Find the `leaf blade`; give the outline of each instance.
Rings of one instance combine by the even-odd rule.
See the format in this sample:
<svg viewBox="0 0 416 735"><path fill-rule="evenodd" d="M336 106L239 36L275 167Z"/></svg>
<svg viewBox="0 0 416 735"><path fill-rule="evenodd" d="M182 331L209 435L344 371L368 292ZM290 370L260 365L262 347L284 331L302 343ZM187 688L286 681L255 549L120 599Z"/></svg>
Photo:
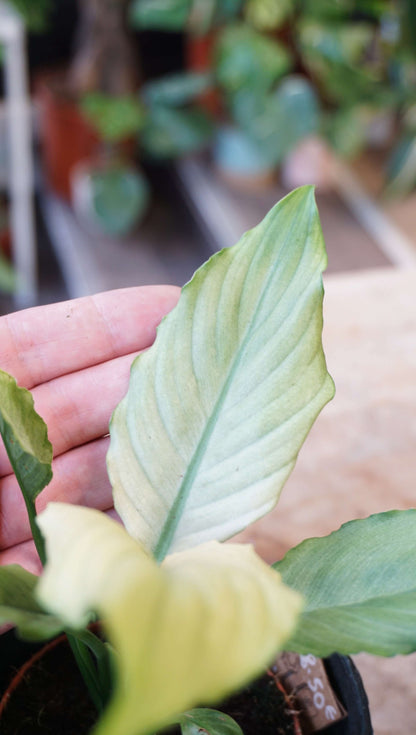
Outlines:
<svg viewBox="0 0 416 735"><path fill-rule="evenodd" d="M212 543L169 557L161 568L118 524L97 511L52 502L37 519L47 540L48 562L38 588L40 602L53 613L61 616L69 626L76 628L88 622L92 610L100 614L110 641L117 653L115 664L119 674L114 700L97 730L97 734L140 735L168 724L177 713L188 709L201 701L214 701L257 674L266 665L293 630L301 604L301 598L282 584L279 576L257 557L250 547Z"/></svg>
<svg viewBox="0 0 416 735"><path fill-rule="evenodd" d="M208 735L244 735L241 729L235 720L223 712L206 708L193 708L195 709L183 713L179 719L182 735L200 735L202 732Z"/></svg>
<svg viewBox="0 0 416 735"><path fill-rule="evenodd" d="M11 464L23 495L35 544L41 561L45 561L43 540L35 522L36 514L35 499L52 478L52 466L53 450L48 438L46 425L41 417L36 413L32 396L29 391L18 386L14 378L0 369L0 432Z"/></svg>
<svg viewBox="0 0 416 735"><path fill-rule="evenodd" d="M28 640L42 640L52 637L61 631L63 626L60 620L44 611L39 605L35 596L35 589L39 578L17 565L0 567L0 625L10 623L17 626L20 635Z"/></svg>
<svg viewBox="0 0 416 735"><path fill-rule="evenodd" d="M376 514L366 519L349 522L327 537L307 540L288 552L283 560L274 565L286 583L303 594L306 600L299 627L288 645L290 649L302 653L310 652L321 657L333 653L350 654L362 651L385 656L416 651L416 573L414 569L414 549L408 538L414 538L416 530L416 509Z"/></svg>
<svg viewBox="0 0 416 735"><path fill-rule="evenodd" d="M116 507L130 533L161 559L170 550L179 550L211 539L224 540L272 509L296 460L297 454L309 429L324 404L333 396L333 385L326 368L321 342L323 289L320 275L327 262L312 189L307 187L293 192L276 206L259 226L247 233L236 247L223 250L202 266L184 288L177 308L161 323L155 345L133 363L128 394L115 411L110 425L111 441L107 462Z"/></svg>

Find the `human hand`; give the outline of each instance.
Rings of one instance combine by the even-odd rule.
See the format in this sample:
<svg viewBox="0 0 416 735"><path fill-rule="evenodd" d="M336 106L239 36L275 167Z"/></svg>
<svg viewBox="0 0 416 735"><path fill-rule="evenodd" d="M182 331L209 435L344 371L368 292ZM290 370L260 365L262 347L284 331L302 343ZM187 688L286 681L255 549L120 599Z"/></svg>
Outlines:
<svg viewBox="0 0 416 735"><path fill-rule="evenodd" d="M172 286L147 286L107 292L93 296L25 310L0 318L0 368L14 376L19 385L31 390L37 411L47 423L49 438L53 446L53 479L37 499L37 509L42 510L49 501L62 501L86 505L108 512L112 507L111 489L106 470L105 457L108 446L108 424L112 412L127 390L130 366L135 355L152 344L159 321L177 302L179 289ZM40 568L33 542L23 499L2 443L0 449L0 564L18 563L33 572L39 572Z"/></svg>

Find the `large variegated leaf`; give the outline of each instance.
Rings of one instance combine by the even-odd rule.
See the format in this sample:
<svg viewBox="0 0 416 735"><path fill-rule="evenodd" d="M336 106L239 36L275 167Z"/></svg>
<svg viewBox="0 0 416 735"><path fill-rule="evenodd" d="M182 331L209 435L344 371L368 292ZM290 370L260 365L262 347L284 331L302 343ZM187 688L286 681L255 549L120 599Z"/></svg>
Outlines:
<svg viewBox="0 0 416 735"><path fill-rule="evenodd" d="M179 550L210 539L226 539L273 508L285 481L293 467L300 448L318 412L333 394L333 384L327 373L321 342L322 316L322 293L321 272L327 261L312 188L305 187L292 193L275 206L259 226L246 233L238 245L214 255L183 289L179 303L160 325L156 342L151 349L137 358L133 366L128 394L116 410L111 421L111 444L108 456L108 466L116 507L130 533L161 559L170 550Z"/></svg>
<svg viewBox="0 0 416 735"><path fill-rule="evenodd" d="M299 627L288 645L290 649L303 653L311 652L319 656L325 656L335 651L346 654L364 651L378 655L392 655L416 651L416 575L415 554L416 532L416 509L404 511L393 511L372 516L366 519L349 522L328 537L309 539L293 549L275 567L282 575L284 581L305 596L306 603Z"/></svg>
<svg viewBox="0 0 416 735"><path fill-rule="evenodd" d="M0 625L10 623L18 627L20 636L32 640L43 640L51 637L62 630L62 622L54 616L47 613L40 607L35 597L35 588L39 578L17 565L0 567Z"/></svg>
<svg viewBox="0 0 416 735"><path fill-rule="evenodd" d="M250 547L212 542L167 558L162 567L119 525L98 511L61 504L52 504L37 518L46 539L49 560L39 586L39 600L52 613L62 616L69 626L83 626L95 610L102 618L109 640L116 650L115 662L117 679L114 697L95 735L140 735L158 729L179 713L199 703L211 702L225 695L259 673L269 662L293 631L301 605L300 596L283 585L279 575L261 561Z"/></svg>

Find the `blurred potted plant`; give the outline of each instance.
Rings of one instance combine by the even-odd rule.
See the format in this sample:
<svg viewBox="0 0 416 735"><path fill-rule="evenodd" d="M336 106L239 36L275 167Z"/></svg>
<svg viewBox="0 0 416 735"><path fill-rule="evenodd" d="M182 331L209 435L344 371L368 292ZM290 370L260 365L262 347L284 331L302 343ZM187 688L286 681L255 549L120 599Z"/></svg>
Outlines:
<svg viewBox="0 0 416 735"><path fill-rule="evenodd" d="M134 161L137 147L141 157L163 161L198 150L212 137L212 125L205 111L192 104L194 98L204 90L209 82L206 75L176 74L145 84L139 94L114 97L98 93L91 93L84 96L80 105L84 117L96 132L99 142L93 155L77 164L72 171L72 199L75 210L83 220L108 235L119 236L127 234L140 222L146 211L150 198L150 188L144 173Z"/></svg>
<svg viewBox="0 0 416 735"><path fill-rule="evenodd" d="M272 166L284 164L287 178L300 176L298 160L286 162L301 140L312 138L303 149L301 162L310 159L304 168L313 173L322 160L323 180L328 167L327 144L339 155L353 156L374 140L386 140L391 130L392 115L400 98L400 91L393 84L393 67L400 42L396 27L402 23L403 7L394 7L386 0L362 4L359 0L342 0L335 4L327 0L283 0L244 0L227 3L225 13L221 3L212 0L204 5L196 0L167 0L156 5L146 0L135 0L133 18L138 26L183 29L204 53L197 60L198 68L211 69L229 120L238 128L240 139L249 137L252 147L259 149ZM242 146L237 144L230 151L230 159L243 160ZM267 79L267 67L273 56L276 60L276 76ZM225 159L229 144L229 134L216 154ZM257 85L249 71L248 58L254 70L258 59ZM277 61L279 55L281 66L279 72Z"/></svg>
<svg viewBox="0 0 416 735"><path fill-rule="evenodd" d="M83 0L78 4L79 20L74 53L68 69L63 73L56 73L42 81L38 86L41 116L41 137L43 157L47 178L55 192L69 199L71 195L70 177L73 166L94 154L100 139L96 129L89 124L82 112L81 104L84 94L95 93L110 96L116 100L120 98L122 106L124 98L137 92L141 76L138 58L127 27L126 16L128 0Z"/></svg>
<svg viewBox="0 0 416 735"><path fill-rule="evenodd" d="M141 220L145 213L149 200L149 188L145 177L133 162L133 156L126 155L126 142L131 138L134 147L136 134L143 127L145 111L137 96L120 96L116 98L96 92L88 94L81 100L81 109L85 118L97 132L97 136L100 142L90 157L77 163L71 170L71 191L74 210L81 220L90 227L107 235L116 237L128 234Z"/></svg>

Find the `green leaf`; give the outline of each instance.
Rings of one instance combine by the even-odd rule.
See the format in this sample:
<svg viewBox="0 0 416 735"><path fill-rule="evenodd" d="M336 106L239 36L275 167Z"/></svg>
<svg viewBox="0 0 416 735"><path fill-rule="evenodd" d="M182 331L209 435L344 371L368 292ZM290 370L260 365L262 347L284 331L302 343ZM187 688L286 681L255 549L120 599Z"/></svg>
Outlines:
<svg viewBox="0 0 416 735"><path fill-rule="evenodd" d="M183 713L178 720L181 727L182 735L201 735L206 733L208 735L245 735L235 720L225 713L207 708L196 708Z"/></svg>
<svg viewBox="0 0 416 735"><path fill-rule="evenodd" d="M156 158L169 158L193 152L206 145L212 134L213 128L212 122L202 110L196 109L178 109L170 107L154 106L149 109L147 124L141 136L141 143L144 150L150 155Z"/></svg>
<svg viewBox="0 0 416 735"><path fill-rule="evenodd" d="M148 104L153 105L171 106L174 107L186 104L193 100L194 98L212 88L213 82L212 75L208 73L185 73L181 74L172 74L146 84L143 89L143 97Z"/></svg>
<svg viewBox="0 0 416 735"><path fill-rule="evenodd" d="M16 274L14 269L7 259L2 255L0 250L0 290L7 293L11 293L15 290L16 286Z"/></svg>
<svg viewBox="0 0 416 735"><path fill-rule="evenodd" d="M47 613L40 606L35 597L34 591L38 581L38 577L30 573L18 565L0 566L0 625L10 623L16 625L21 636L29 640L41 640L49 638L62 631L62 622L54 616Z"/></svg>
<svg viewBox="0 0 416 735"><path fill-rule="evenodd" d="M245 7L245 16L248 22L252 24L257 29L263 31L271 31L280 27L288 18L294 9L294 0L246 0Z"/></svg>
<svg viewBox="0 0 416 735"><path fill-rule="evenodd" d="M325 656L333 652L348 654L364 651L378 655L392 655L416 651L416 576L414 540L416 536L416 510L383 512L365 519L349 522L327 537L307 540L288 552L282 561L273 566L281 573L284 581L305 596L306 604L296 633L288 645L288 650Z"/></svg>
<svg viewBox="0 0 416 735"><path fill-rule="evenodd" d="M374 32L372 25L365 23L329 23L325 24L306 20L301 23L299 27L300 39L303 47L315 55L320 56L331 63L340 64L360 64L366 51L373 40Z"/></svg>
<svg viewBox="0 0 416 735"><path fill-rule="evenodd" d="M177 714L198 704L217 700L256 676L268 663L294 630L302 599L282 584L279 575L262 561L249 546L211 543L169 557L161 567L119 524L98 511L70 505L51 503L37 519L47 542L48 562L38 588L40 602L53 613L61 616L73 628L85 626L94 611L102 618L107 636L115 651L116 686L113 700L95 731L96 735L139 735L153 731L171 722Z"/></svg>
<svg viewBox="0 0 416 735"><path fill-rule="evenodd" d="M170 550L179 550L214 538L223 541L269 511L275 505L307 433L321 408L333 396L333 385L326 368L321 342L323 288L320 274L327 261L312 187L304 187L293 192L276 205L259 226L245 234L238 245L215 254L183 289L178 305L161 324L155 345L134 362L128 394L115 411L110 426L111 440L107 463L117 508L129 532L162 558Z"/></svg>
<svg viewBox="0 0 416 735"><path fill-rule="evenodd" d="M0 370L0 432L9 458L24 498L34 539L42 561L44 560L43 547L43 542L38 529L34 521L36 514L35 499L52 478L52 464L53 450L47 436L47 428L41 417L36 413L32 396L26 389L18 387L14 378L5 372Z"/></svg>
<svg viewBox="0 0 416 735"><path fill-rule="evenodd" d="M388 164L388 172L387 170L388 181L385 193L388 196L406 196L416 187L416 132L406 132L403 137L399 140L392 152Z"/></svg>
<svg viewBox="0 0 416 735"><path fill-rule="evenodd" d="M96 129L103 140L114 142L120 141L139 132L144 126L146 113L143 105L137 97L132 95L113 96L95 91L84 96L81 101L81 109L85 116Z"/></svg>
<svg viewBox="0 0 416 735"><path fill-rule="evenodd" d="M115 237L119 237L127 234L141 221L149 204L150 194L149 186L143 175L137 170L120 164L101 170L96 170L91 175L91 206L95 222L105 234Z"/></svg>
<svg viewBox="0 0 416 735"><path fill-rule="evenodd" d="M11 0L11 4L15 6L19 13L22 17L28 30L35 33L47 31L50 17L52 13L52 5L51 0L36 0L35 2L32 0Z"/></svg>
<svg viewBox="0 0 416 735"><path fill-rule="evenodd" d="M220 85L229 93L235 93L245 87L264 92L270 89L273 83L289 69L291 62L290 56L286 48L278 42L242 23L235 23L226 28L220 35L215 52L216 76Z"/></svg>
<svg viewBox="0 0 416 735"><path fill-rule="evenodd" d="M145 29L157 29L171 31L182 31L186 25L192 4L192 0L134 0L129 10L130 16L130 21L134 27Z"/></svg>

